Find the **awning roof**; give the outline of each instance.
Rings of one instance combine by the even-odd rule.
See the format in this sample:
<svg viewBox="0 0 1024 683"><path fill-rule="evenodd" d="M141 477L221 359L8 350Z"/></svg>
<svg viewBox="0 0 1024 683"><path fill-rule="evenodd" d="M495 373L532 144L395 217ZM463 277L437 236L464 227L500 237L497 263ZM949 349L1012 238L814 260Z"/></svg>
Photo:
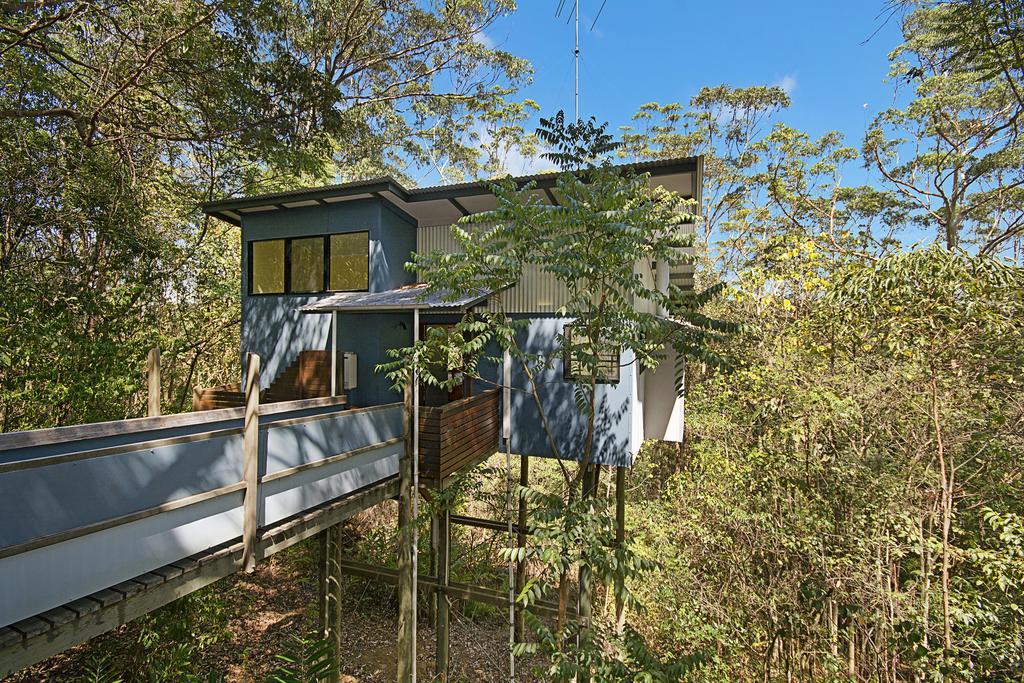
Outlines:
<svg viewBox="0 0 1024 683"><path fill-rule="evenodd" d="M358 312L409 311L416 309L423 310L435 310L439 312L462 311L483 303L495 291L483 288L474 292L453 298L448 292L427 292L427 284L421 283L396 289L377 292L344 292L335 294L298 308L303 313Z"/></svg>
<svg viewBox="0 0 1024 683"><path fill-rule="evenodd" d="M490 188L491 181L485 181L407 189L389 175L379 178L245 197L219 200L201 205L203 212L239 226L244 214L278 211L371 198L383 200L407 215L420 226L451 224L466 215L492 210L497 206ZM684 197L699 199L701 164L701 157L678 158L618 165L624 172L651 174L651 186L661 186ZM558 173L550 172L512 178L520 187L535 181L537 198L545 203L557 204L558 200L552 189L557 185Z"/></svg>

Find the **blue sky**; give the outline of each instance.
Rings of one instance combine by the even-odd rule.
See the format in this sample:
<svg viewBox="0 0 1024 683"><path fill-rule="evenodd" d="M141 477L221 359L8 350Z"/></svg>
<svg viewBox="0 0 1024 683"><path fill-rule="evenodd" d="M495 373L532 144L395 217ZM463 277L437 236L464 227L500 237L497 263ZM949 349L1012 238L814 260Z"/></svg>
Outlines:
<svg viewBox="0 0 1024 683"><path fill-rule="evenodd" d="M731 85L779 84L788 90L794 103L779 119L815 135L837 128L847 136L847 143L858 147L868 121L893 102L893 84L886 82L888 52L900 42L898 20L884 21L884 0L779 0L775 2L730 0L696 2L692 0L608 0L593 32L589 28L603 0L581 0L582 65L581 70L581 114L610 122L612 129L627 123L643 102L686 102L703 86L725 83ZM535 80L518 95L538 101L543 116L563 108L571 115L573 88L573 24L566 22L573 0L567 0L560 20L553 16L559 0L521 0L519 10L488 29L486 40L533 63ZM531 170L523 167L506 169L513 173Z"/></svg>

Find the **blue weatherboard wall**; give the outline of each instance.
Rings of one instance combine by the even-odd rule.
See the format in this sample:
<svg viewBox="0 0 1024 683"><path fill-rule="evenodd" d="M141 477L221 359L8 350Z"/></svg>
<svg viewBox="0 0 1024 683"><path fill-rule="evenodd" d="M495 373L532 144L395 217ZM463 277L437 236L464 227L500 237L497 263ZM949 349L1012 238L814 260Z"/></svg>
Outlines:
<svg viewBox="0 0 1024 683"><path fill-rule="evenodd" d="M326 295L248 295L248 241L365 231L369 232L370 254L369 291L382 291L413 283L414 275L403 268L416 247L416 226L380 200L367 199L243 215L242 221L242 294L241 355L243 365L246 352L255 352L262 357L261 385L265 387L296 358L301 350L330 348L330 316L301 314L297 309ZM360 374L365 363L360 355ZM342 344L342 349L360 352ZM390 399L375 402L387 403Z"/></svg>

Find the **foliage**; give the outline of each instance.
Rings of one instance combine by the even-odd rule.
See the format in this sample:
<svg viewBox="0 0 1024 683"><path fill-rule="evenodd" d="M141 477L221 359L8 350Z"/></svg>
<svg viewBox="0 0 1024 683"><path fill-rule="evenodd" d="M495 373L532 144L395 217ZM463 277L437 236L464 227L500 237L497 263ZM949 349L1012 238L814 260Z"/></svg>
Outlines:
<svg viewBox="0 0 1024 683"><path fill-rule="evenodd" d="M333 661L331 645L327 639L321 639L294 638L294 652L287 654L280 654L276 657L284 663L268 677L268 683L319 683L330 679L337 671L337 663Z"/></svg>
<svg viewBox="0 0 1024 683"><path fill-rule="evenodd" d="M913 10L903 20L905 42L892 52L890 78L913 90L913 99L903 107L892 107L878 114L867 133L863 149L865 160L889 182L895 191L915 207L915 216L921 226L935 226L948 249L975 241L986 253L1001 250L1014 243L1024 226L1021 217L1024 206L1024 152L1017 122L1024 108L1013 79L985 77L986 64L966 57L950 43L949 26L961 24L952 17L960 15L956 3L942 3ZM980 3L966 3L981 13Z"/></svg>
<svg viewBox="0 0 1024 683"><path fill-rule="evenodd" d="M410 3L367 3L360 0L275 1L225 0L5 3L0 12L0 183L0 431L135 417L143 412L143 362L151 346L163 349L164 412L187 410L194 386L231 382L238 377L239 293L238 231L199 216L196 204L227 194L294 187L387 172L404 177L422 166L444 167L453 179L497 172L508 150L533 143L519 125L531 106L504 101L529 73L526 61L485 45L480 34L514 6L507 0ZM479 131L491 135L496 147L483 155L474 147Z"/></svg>
<svg viewBox="0 0 1024 683"><path fill-rule="evenodd" d="M154 682L169 681L215 681L220 678L215 674L195 671L195 658L198 653L210 646L229 638L226 610L221 598L209 588L183 597L141 618L138 623L137 647L131 654L130 660L125 663L125 675L134 672L145 671L147 680Z"/></svg>

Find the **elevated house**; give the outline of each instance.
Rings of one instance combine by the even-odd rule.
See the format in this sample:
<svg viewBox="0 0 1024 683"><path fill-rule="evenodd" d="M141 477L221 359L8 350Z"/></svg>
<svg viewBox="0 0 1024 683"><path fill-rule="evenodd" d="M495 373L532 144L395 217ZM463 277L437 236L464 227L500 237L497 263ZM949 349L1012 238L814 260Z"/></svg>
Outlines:
<svg viewBox="0 0 1024 683"><path fill-rule="evenodd" d="M510 593L450 582L447 552L450 524L461 523L512 533L512 522L461 518L442 510L433 518L429 585L418 584L416 525L403 525L398 572L358 565L342 557L336 534L343 519L389 499L400 499L400 519L414 519L419 487L443 486L450 475L470 468L497 450L502 432L509 451L526 456L551 456L534 402L499 386L526 387L525 378L514 374L504 383L503 368L483 365L483 375L445 393L423 389L419 404L406 404L375 366L388 360L387 350L409 346L431 326L452 324L461 314L497 304L528 321L521 332L520 347L537 355L557 352L557 337L575 322L556 313L567 295L552 276L533 271L502 292L471 292L454 301L431 295L404 266L413 252L456 249L449 226L463 216L496 207L486 182L408 189L390 177L209 203L202 210L242 229L242 384L197 391L192 412L161 416L158 351L149 365L150 417L0 434L0 677L111 629L304 540L319 538L321 630L340 648L339 575L346 572L398 581L407 626L414 630L417 584L448 598L436 600L437 672L447 672L447 599L470 599L508 607ZM675 392L672 360L644 371L625 352L608 361L612 380L599 386L596 463L616 467L616 490L621 504L625 472L644 439L682 440L682 406ZM559 407L546 417L564 454L576 452L585 426L572 398L572 359L557 358L537 379L546 404ZM627 170L648 174L651 183L699 200L702 161L688 158L630 165ZM637 273L659 287L690 282L692 270L663 263L637 263ZM521 185L533 181L538 200L557 203L554 174L515 178ZM526 545L527 511L520 500L516 542ZM400 638L400 656L409 663L414 634ZM529 569L520 562L514 581L522 589ZM520 482L526 481L529 457L520 458ZM626 525L619 505L618 532Z"/></svg>
<svg viewBox="0 0 1024 683"><path fill-rule="evenodd" d="M558 336L574 322L556 314L567 293L551 274L528 271L520 282L502 292L483 292L456 302L422 298L422 286L405 266L411 252L457 249L449 227L463 216L495 209L496 201L486 181L408 189L392 178L384 177L329 186L212 202L202 208L209 215L240 226L242 243L242 353L257 352L263 360L266 397L314 396L345 392L352 406L373 406L401 399L374 367L389 360L386 350L407 346L430 326L452 324L461 312L491 305L498 296L505 311L529 320L520 340L522 348L536 354L554 354ZM599 387L601 410L595 454L597 464L629 466L644 439L682 440L683 406L675 391L672 358L655 369L639 369L625 351L612 366L613 381ZM696 157L623 165L625 171L648 174L651 182L688 198L700 196L701 160ZM521 392L513 392L511 446L513 453L542 456L551 455L534 403ZM573 407L571 362L560 358L538 379L546 404ZM573 452L586 431L583 415L562 407L547 417L563 452ZM483 381L468 380L448 397L424 390L424 404L434 407L479 395L498 383L500 368L485 367ZM638 264L638 273L664 288L670 281L685 286L692 285L692 265ZM519 185L536 182L535 196L544 203L556 203L556 173L515 178ZM517 373L512 378L513 387L526 388L526 380Z"/></svg>

